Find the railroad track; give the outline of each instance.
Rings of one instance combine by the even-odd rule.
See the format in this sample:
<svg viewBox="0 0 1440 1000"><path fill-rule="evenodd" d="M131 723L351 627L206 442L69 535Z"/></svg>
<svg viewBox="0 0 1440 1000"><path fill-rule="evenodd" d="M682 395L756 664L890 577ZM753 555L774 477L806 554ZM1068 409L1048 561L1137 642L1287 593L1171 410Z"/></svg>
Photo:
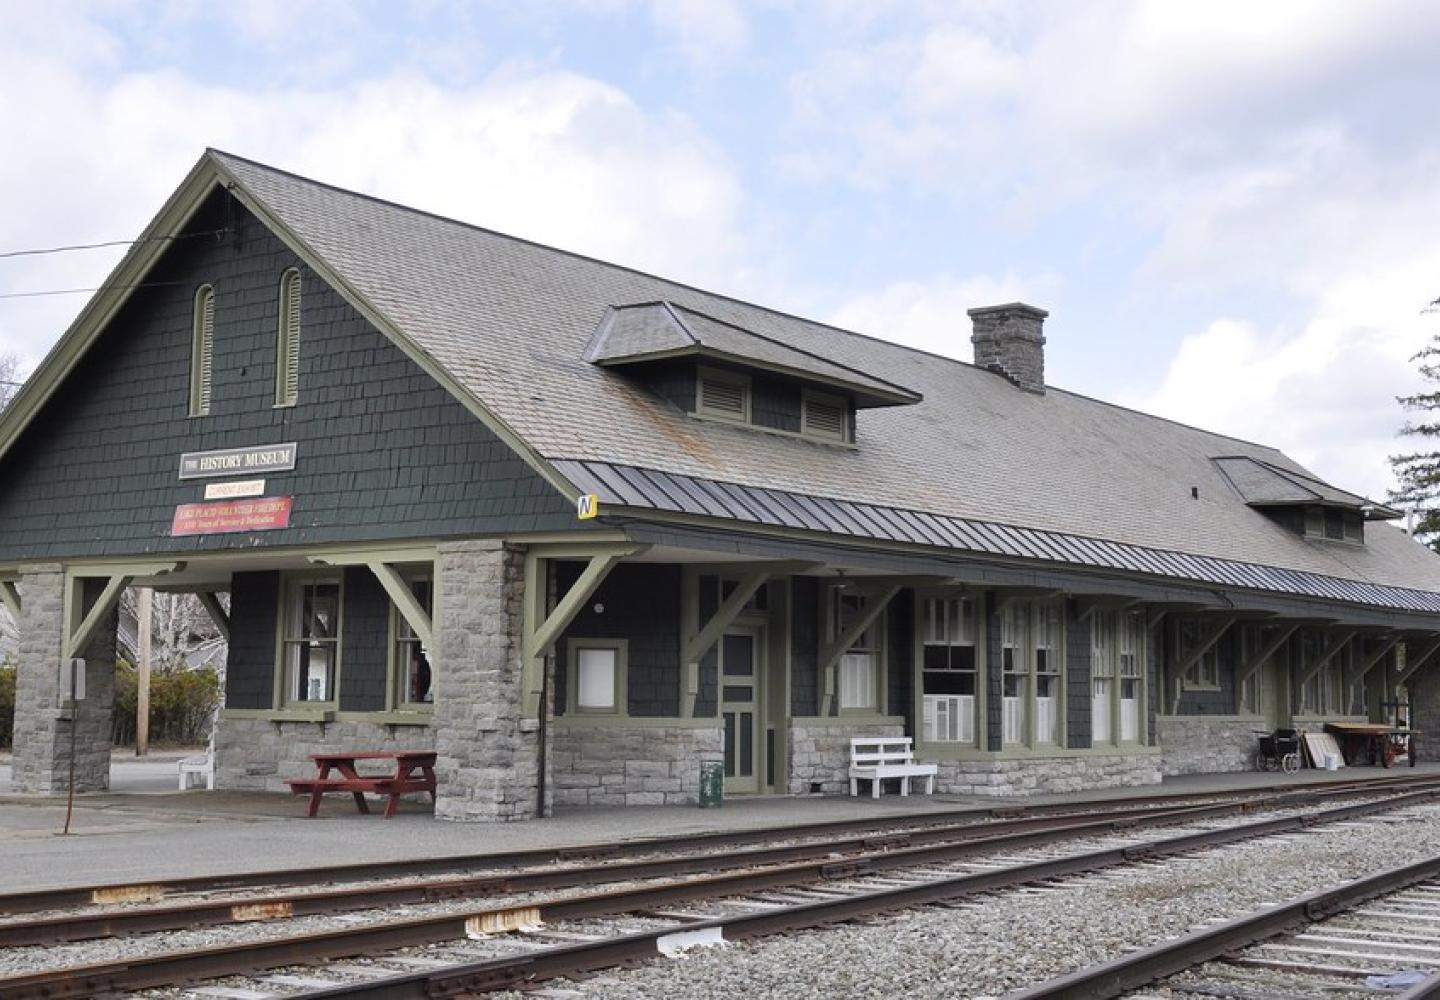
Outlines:
<svg viewBox="0 0 1440 1000"><path fill-rule="evenodd" d="M773 828L639 839L621 842L479 854L258 871L53 888L0 894L0 916L82 907L151 902L172 897L267 887L301 886L435 876L482 870L496 871L572 864L579 865L609 864L649 854L742 847L779 840L872 835L940 827L1053 817L1058 820L1086 813L1105 813L1199 804L1255 802L1304 804L1352 794L1427 787L1440 782L1440 776L1410 773L1361 780L1298 785L1288 782L1223 792L1201 792L1148 795L1132 799L1099 799L1035 805L1017 803L931 812L922 816L821 822Z"/></svg>
<svg viewBox="0 0 1440 1000"><path fill-rule="evenodd" d="M977 839L891 847L875 853L808 860L479 910L462 910L437 916L350 926L336 930L0 978L0 998L82 996L140 990L202 980L212 981L194 991L200 995L256 998L283 995L441 996L484 992L636 961L719 940L739 940L839 922L918 905L955 902L970 896L1187 853L1261 836L1303 831L1324 823L1355 819L1432 800L1440 790L1430 781L1426 787L1376 800L1147 841L1134 836L1138 821L1084 823L1065 833L1049 832L1051 841L1080 836L1101 840L1100 847L1021 858L1003 855L975 859ZM987 844L987 851L1039 848L1045 831L1010 834L1027 840ZM1188 821L1215 820L1217 807L1191 807Z"/></svg>
<svg viewBox="0 0 1440 1000"><path fill-rule="evenodd" d="M1244 1000L1361 995L1382 990L1403 1000L1440 997L1440 855L1304 895L1223 923L1213 924L1176 938L1008 995L1004 1000L1092 1000L1124 996L1148 987L1144 995L1183 998L1221 997Z"/></svg>
<svg viewBox="0 0 1440 1000"><path fill-rule="evenodd" d="M841 857L856 857L908 847L969 844L972 852L1012 849L1119 827L1158 826L1233 814L1255 807L1258 797L1244 794L1237 799L1196 804L1175 796L1172 804L1109 809L1103 814L1082 810L977 822L968 815L947 822L926 817L917 825L901 825L895 821L821 825L819 840L813 827L800 831L810 837L781 845L716 854L713 849L624 860L617 854L598 866L590 855L560 863L511 868L515 855L503 856L496 872L457 878L427 878L299 892L237 895L223 879L220 895L200 901L155 907L133 905L180 893L163 891L166 885L132 885L0 896L0 913L33 913L38 905L75 898L112 905L108 908L55 907L62 912L25 920L0 920L0 948L50 944L205 926L260 922L373 908L403 906L557 889L571 890L610 883L709 873L721 868L744 869L822 859L832 864ZM1374 782L1356 782L1265 797L1265 806L1304 804L1375 793ZM1440 777L1403 783L1405 789L1440 788ZM674 840L641 842L641 851L653 854L658 843L674 849ZM202 880L183 880L185 888L197 882L201 891L216 892ZM752 830L743 835L747 843L760 837ZM795 835L788 831L769 831L771 837ZM537 852L548 858L555 852Z"/></svg>

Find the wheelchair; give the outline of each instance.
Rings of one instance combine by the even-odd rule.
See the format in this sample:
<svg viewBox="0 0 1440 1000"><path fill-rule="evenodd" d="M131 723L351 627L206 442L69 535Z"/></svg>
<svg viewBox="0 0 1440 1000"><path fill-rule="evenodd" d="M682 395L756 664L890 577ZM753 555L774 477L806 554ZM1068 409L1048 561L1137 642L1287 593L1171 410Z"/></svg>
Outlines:
<svg viewBox="0 0 1440 1000"><path fill-rule="evenodd" d="M1257 733L1258 747L1255 756L1255 770L1260 771L1280 771L1286 774L1296 774L1300 767L1300 743L1297 731L1293 729L1278 729L1271 733Z"/></svg>

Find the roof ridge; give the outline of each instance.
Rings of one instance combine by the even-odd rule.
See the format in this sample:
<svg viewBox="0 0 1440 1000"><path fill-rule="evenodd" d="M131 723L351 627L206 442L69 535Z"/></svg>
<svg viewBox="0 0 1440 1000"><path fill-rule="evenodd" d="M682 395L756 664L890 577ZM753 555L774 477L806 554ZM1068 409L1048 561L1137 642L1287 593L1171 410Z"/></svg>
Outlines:
<svg viewBox="0 0 1440 1000"><path fill-rule="evenodd" d="M690 340L693 345L699 347L704 345L701 340L677 312L677 306L669 301L661 299L658 303L679 327Z"/></svg>
<svg viewBox="0 0 1440 1000"><path fill-rule="evenodd" d="M831 323L742 299L730 294L709 290L634 267L609 261L450 217L323 181L212 147L207 147L206 153L241 162L260 169L332 191L499 238L534 247L668 284L675 287L757 310L912 354L940 360L976 371L989 373L987 369L951 356L844 328ZM1047 390L1169 424L1191 431L1283 454L1277 447L1196 426L1176 419L1148 412L1076 391L1046 385Z"/></svg>

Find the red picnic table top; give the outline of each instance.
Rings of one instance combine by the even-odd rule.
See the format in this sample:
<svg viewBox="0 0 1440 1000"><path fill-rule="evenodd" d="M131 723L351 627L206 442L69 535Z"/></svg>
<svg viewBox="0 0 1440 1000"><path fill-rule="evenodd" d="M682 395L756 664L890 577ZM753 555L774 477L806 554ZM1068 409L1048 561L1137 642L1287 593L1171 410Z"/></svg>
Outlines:
<svg viewBox="0 0 1440 1000"><path fill-rule="evenodd" d="M432 751L338 751L309 754L310 759L317 765L317 778L286 780L293 794L311 794L308 816L315 817L324 792L351 792L360 813L370 812L363 796L366 792L389 796L384 816L394 816L401 795L412 792L427 792L434 802L436 787L434 767L437 754ZM381 775L361 775L356 768L356 763L363 760L394 760L395 767L392 773ZM331 771L339 772L339 777L331 777Z"/></svg>

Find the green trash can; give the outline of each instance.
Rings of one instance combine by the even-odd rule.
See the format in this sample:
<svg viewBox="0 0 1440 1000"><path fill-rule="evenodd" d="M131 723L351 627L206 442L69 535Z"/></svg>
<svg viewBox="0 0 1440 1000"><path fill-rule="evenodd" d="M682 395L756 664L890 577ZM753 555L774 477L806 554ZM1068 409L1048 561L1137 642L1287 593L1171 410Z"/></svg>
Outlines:
<svg viewBox="0 0 1440 1000"><path fill-rule="evenodd" d="M702 761L700 768L700 783L699 804L700 808L721 808L723 800L724 766L722 761Z"/></svg>

